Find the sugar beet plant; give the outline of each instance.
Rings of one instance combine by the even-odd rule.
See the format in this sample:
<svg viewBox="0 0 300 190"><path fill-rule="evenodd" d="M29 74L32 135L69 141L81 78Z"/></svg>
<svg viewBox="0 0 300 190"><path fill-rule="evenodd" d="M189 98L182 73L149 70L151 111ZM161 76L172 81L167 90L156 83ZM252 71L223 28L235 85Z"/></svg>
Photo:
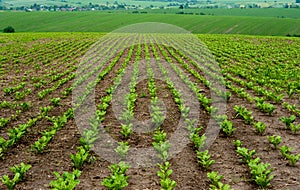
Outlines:
<svg viewBox="0 0 300 190"><path fill-rule="evenodd" d="M11 179L10 180L9 176L5 175L1 178L1 181L6 185L9 190L13 190L17 184L18 183L24 179L24 176L27 171L31 168L31 165L27 165L22 162L20 165L21 166L16 165L12 167L10 167L10 170L14 173L14 177Z"/></svg>
<svg viewBox="0 0 300 190"><path fill-rule="evenodd" d="M157 174L160 178L160 182L161 188L163 190L171 190L175 188L176 186L176 182L173 180L169 178L173 171L170 169L168 168L172 165L168 162L164 162L163 164L158 164L160 171L157 172Z"/></svg>
<svg viewBox="0 0 300 190"><path fill-rule="evenodd" d="M286 128L290 130L295 134L299 131L300 127L300 123L298 124L294 124L295 120L296 120L296 116L294 115L289 116L291 117L281 117L279 118L281 122L282 121L286 126Z"/></svg>
<svg viewBox="0 0 300 190"><path fill-rule="evenodd" d="M227 136L231 136L236 129L233 125L232 122L226 119L220 123L220 127L223 133Z"/></svg>
<svg viewBox="0 0 300 190"><path fill-rule="evenodd" d="M240 116L241 117L243 118L246 124L251 124L253 122L254 118L252 115L252 112L248 111L244 106L239 106L236 105L235 104L234 109L236 112L236 117Z"/></svg>
<svg viewBox="0 0 300 190"><path fill-rule="evenodd" d="M210 185L210 190L232 190L228 184L224 184L220 181L223 179L223 175L219 175L218 172L212 171L214 172L209 172L208 171L207 176L209 179L211 184Z"/></svg>
<svg viewBox="0 0 300 190"><path fill-rule="evenodd" d="M273 136L269 136L267 137L269 141L274 147L276 150L278 146L282 141L282 140L281 136L271 135Z"/></svg>
<svg viewBox="0 0 300 190"><path fill-rule="evenodd" d="M268 103L267 104L263 98L261 99L257 97L255 98L254 99L256 103L256 106L259 107L257 108L263 112L267 113L271 115L276 108L273 104Z"/></svg>
<svg viewBox="0 0 300 190"><path fill-rule="evenodd" d="M103 185L109 189L112 190L120 190L128 186L128 181L127 183L128 177L125 173L129 167L129 165L124 163L125 162L121 162L117 164L112 164L109 168L111 172L110 176L106 178L102 181L102 185Z"/></svg>
<svg viewBox="0 0 300 190"><path fill-rule="evenodd" d="M293 148L291 147L289 147L285 145L280 147L280 151L282 155L283 158L288 160L290 165L293 166L295 166L298 161L300 157L300 153L295 155L296 154L292 154L291 152Z"/></svg>
<svg viewBox="0 0 300 190"><path fill-rule="evenodd" d="M80 182L78 178L80 177L81 173L81 171L77 170L73 170L73 172L71 173L65 172L61 175L57 172L53 172L53 173L57 179L50 182L50 187L55 190L71 190L75 189L75 188Z"/></svg>
<svg viewBox="0 0 300 190"><path fill-rule="evenodd" d="M247 164L250 170L251 175L251 179L261 188L264 189L271 185L271 182L274 177L274 175L271 175L273 169L269 169L270 165L271 164L266 164L260 161L260 158L258 157L254 159L253 157L255 154L256 153L255 150L248 150L247 148L243 147L237 147L236 153L237 152L240 156L241 154L243 162Z"/></svg>

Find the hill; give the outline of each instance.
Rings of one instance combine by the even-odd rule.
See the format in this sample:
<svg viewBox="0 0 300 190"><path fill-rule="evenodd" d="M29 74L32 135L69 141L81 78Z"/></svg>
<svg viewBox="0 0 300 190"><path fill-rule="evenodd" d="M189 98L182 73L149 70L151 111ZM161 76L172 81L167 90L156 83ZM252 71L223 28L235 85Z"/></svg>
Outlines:
<svg viewBox="0 0 300 190"><path fill-rule="evenodd" d="M95 12L32 12L28 13L24 12L0 12L0 28L2 29L8 26L13 26L17 32L109 32L126 25L143 22L161 22L176 25L194 33L209 33L222 34L227 33L236 34L259 35L271 35L284 36L288 34L300 34L300 19L284 18L260 17L223 16L195 15L153 14L118 14Z"/></svg>

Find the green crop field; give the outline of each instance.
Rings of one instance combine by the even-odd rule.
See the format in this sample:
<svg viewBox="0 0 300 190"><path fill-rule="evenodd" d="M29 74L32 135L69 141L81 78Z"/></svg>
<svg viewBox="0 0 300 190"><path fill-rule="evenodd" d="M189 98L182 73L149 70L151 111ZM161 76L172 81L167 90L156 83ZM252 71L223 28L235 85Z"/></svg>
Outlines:
<svg viewBox="0 0 300 190"><path fill-rule="evenodd" d="M103 190L139 189L164 190L186 189L197 190L251 190L255 189L272 190L300 189L300 37L300 18L299 9L174 9L170 10L117 11L35 12L0 11L0 52L0 190L25 189L84 190L88 189ZM194 14L175 14L178 10ZM18 0L14 0L10 3L25 3ZM52 0L48 3L67 2Z"/></svg>
<svg viewBox="0 0 300 190"><path fill-rule="evenodd" d="M204 34L200 35L183 34L131 33L29 33L0 34L0 189L112 189L228 189L232 188L249 190L256 189L299 189L300 172L299 168L300 148L299 143L300 117L300 42L299 38Z"/></svg>
<svg viewBox="0 0 300 190"><path fill-rule="evenodd" d="M224 16L240 16L261 17L292 18L300 18L300 9L294 9L274 8L255 8L249 9L251 8L243 9L238 8L228 9L223 8L207 9L201 9L203 8L193 9L192 8L186 9L173 8L171 9L164 9L144 10L150 13L173 14L177 13L181 11L188 13L203 13L207 15ZM125 12L127 11L122 11Z"/></svg>
<svg viewBox="0 0 300 190"><path fill-rule="evenodd" d="M118 28L131 24L145 22L159 22L171 24L181 27L193 33L238 34L257 35L271 35L284 36L288 34L300 34L300 19L286 18L258 17L226 16L207 16L193 15L151 14L121 14L92 12L33 12L29 13L23 12L0 12L0 28L4 28L8 26L13 26L17 32L72 32L76 31L81 32L110 32Z"/></svg>

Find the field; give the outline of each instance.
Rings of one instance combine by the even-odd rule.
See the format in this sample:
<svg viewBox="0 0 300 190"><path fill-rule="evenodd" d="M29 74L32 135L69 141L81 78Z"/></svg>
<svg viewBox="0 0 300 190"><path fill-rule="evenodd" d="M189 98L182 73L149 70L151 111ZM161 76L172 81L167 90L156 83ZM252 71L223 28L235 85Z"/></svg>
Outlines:
<svg viewBox="0 0 300 190"><path fill-rule="evenodd" d="M74 6L87 5L90 3L95 4L106 4L107 2L111 3L111 4L115 2L115 0L79 0L81 1L75 0L63 0L65 1L59 0L50 0L52 1L46 0L34 0L36 1L30 0L25 1L19 0L2 0L2 4L9 7L24 6L29 6L34 4L35 3L45 5L64 5L66 4ZM116 1L120 4L135 5L137 6L148 7L151 5L158 6L164 6L168 4L169 4L169 2L159 1L151 1L143 0L139 1L135 0L120 0ZM216 3L215 1L213 4L221 4L230 2L231 3L240 3L244 4L246 2L239 0L230 0L232 1L224 0L220 0ZM262 3L268 5L269 5L270 1L269 3L264 3L264 0L258 0L250 2L253 3ZM289 3L292 1L286 0L280 0L282 1L278 1L278 3ZM171 2L175 3L179 2L173 1Z"/></svg>
<svg viewBox="0 0 300 190"><path fill-rule="evenodd" d="M231 188L248 190L266 187L270 189L300 189L300 164L296 162L300 156L299 135L300 117L300 42L299 38L203 34L196 35L196 39L205 44L195 43L195 36L187 34L137 34L117 33L109 35L102 33L18 33L0 35L0 113L0 177L9 176L4 181L18 189L48 189L68 184L79 189L107 189L103 186L124 187L128 185L125 189L159 189L163 187L172 189L176 184L175 189L205 189L230 185ZM23 167L23 172L9 167L23 163L31 166ZM125 161L130 164L129 169L119 161ZM222 175L223 179L213 176L214 172ZM6 189L5 183L0 183L0 189ZM66 173L62 176L56 175L52 172ZM148 150L139 156L139 150ZM277 145L273 137L279 139ZM108 143L106 134L111 138Z"/></svg>
<svg viewBox="0 0 300 190"><path fill-rule="evenodd" d="M8 26L13 26L16 30L16 32L58 32L62 31L69 32L110 32L120 27L127 26L125 25L146 22L156 22L172 24L183 28L193 33L229 34L262 35L273 36L282 36L300 34L300 18L294 18L260 17L251 16L247 17L243 16L231 16L189 15L157 14L122 14L93 12L34 12L30 13L22 12L0 12L0 29L3 29ZM298 12L292 15L300 15ZM277 13L271 13L275 15Z"/></svg>
<svg viewBox="0 0 300 190"><path fill-rule="evenodd" d="M197 14L203 13L207 15L224 16L235 16L260 17L264 17L295 18L300 18L300 9L294 9L274 8L265 8L239 9L241 8L225 9L221 8L217 9L200 9L202 8L194 9L190 8L188 9L184 9L184 10L175 8L173 9L163 9L145 10L149 13L161 13L174 14L179 12L182 11L189 13L195 13L193 14L199 13Z"/></svg>

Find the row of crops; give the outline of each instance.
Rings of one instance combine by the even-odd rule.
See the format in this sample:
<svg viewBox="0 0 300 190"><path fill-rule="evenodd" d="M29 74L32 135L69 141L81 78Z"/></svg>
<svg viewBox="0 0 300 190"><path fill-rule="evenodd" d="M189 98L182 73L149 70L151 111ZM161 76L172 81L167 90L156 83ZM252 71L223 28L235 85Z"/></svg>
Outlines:
<svg viewBox="0 0 300 190"><path fill-rule="evenodd" d="M198 38L206 44L195 43L195 36L163 34L116 34L112 35L80 33L18 34L0 36L0 82L0 167L1 189L76 189L222 189L299 189L299 163L300 97L300 65L299 39L289 38L206 35L199 35Z"/></svg>

